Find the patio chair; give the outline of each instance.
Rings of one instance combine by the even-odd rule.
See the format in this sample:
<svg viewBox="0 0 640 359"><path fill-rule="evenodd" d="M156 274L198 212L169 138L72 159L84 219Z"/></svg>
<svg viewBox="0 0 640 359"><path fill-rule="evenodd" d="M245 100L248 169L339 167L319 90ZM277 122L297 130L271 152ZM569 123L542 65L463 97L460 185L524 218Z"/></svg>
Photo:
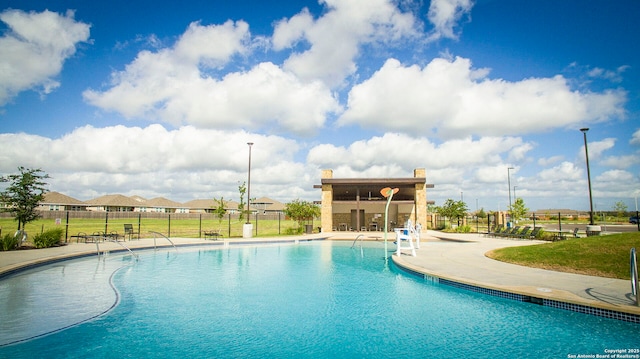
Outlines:
<svg viewBox="0 0 640 359"><path fill-rule="evenodd" d="M124 224L124 230L125 236L128 236L130 242L132 240L132 236L134 235L138 235L138 240L139 238L139 232L134 231L133 225L131 224Z"/></svg>
<svg viewBox="0 0 640 359"><path fill-rule="evenodd" d="M579 228L576 227L573 232L573 237L576 238L581 238L581 237L578 232L579 232Z"/></svg>
<svg viewBox="0 0 640 359"><path fill-rule="evenodd" d="M216 229L218 230L205 230L204 233L205 239L208 239L217 240L223 235L220 233L220 229Z"/></svg>

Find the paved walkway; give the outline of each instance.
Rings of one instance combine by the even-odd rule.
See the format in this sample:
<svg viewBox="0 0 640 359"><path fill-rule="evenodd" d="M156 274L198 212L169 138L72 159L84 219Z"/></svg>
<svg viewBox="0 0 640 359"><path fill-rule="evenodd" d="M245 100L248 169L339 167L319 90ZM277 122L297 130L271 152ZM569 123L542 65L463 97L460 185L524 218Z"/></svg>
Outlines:
<svg viewBox="0 0 640 359"><path fill-rule="evenodd" d="M532 245L540 241L522 241L494 238L488 238L475 234L453 234L431 231L423 233L421 247L417 252L417 256L403 255L399 258L394 255L394 260L400 264L418 272L467 284L540 298L554 299L560 301L640 315L640 307L636 306L631 291L630 281L551 271L504 263L487 258L484 254L493 249L511 246ZM46 249L0 252L0 276L17 270L21 267L69 257L95 254L97 249L94 243L71 243L67 246ZM348 232L335 232L307 235L299 238L323 238L352 240L360 233ZM171 238L176 245L221 245L225 242L199 239ZM277 237L279 238L231 239L231 242L253 243L257 244L282 240L291 241L292 237ZM152 238L124 242L128 248L153 248L154 243ZM123 249L119 243L106 242L98 244L101 251L107 250L111 251ZM382 240L382 232L364 232L364 240ZM164 238L157 238L155 244L159 246L171 246ZM389 236L389 248L394 249L393 236L392 232Z"/></svg>
<svg viewBox="0 0 640 359"><path fill-rule="evenodd" d="M398 262L418 272L467 284L540 298L548 299L635 314L640 314L640 307L635 305L635 299L631 292L631 284L629 280L623 280L560 272L522 266L501 262L488 258L484 254L491 250L505 247L531 245L544 242L538 241L525 241L486 237L476 234L454 234L428 231L415 258L404 254L399 258L393 258Z"/></svg>

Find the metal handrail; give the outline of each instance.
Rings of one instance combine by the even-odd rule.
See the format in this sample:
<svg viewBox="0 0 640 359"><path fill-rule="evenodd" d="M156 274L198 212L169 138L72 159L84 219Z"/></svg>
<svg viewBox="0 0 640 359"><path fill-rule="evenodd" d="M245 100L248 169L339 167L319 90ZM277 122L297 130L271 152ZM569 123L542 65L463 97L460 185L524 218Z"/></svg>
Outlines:
<svg viewBox="0 0 640 359"><path fill-rule="evenodd" d="M174 243L166 236L163 234L159 232L154 231L150 231L150 233L154 234L154 249L157 249L156 242L156 235L158 235L164 238L168 241L169 241L176 251L178 250Z"/></svg>
<svg viewBox="0 0 640 359"><path fill-rule="evenodd" d="M355 244L358 240L358 239L360 239L360 240L360 245L362 245L362 238L361 240L360 238L364 236L364 235L361 234L359 235L355 238L353 243L352 244L351 248L354 248Z"/></svg>
<svg viewBox="0 0 640 359"><path fill-rule="evenodd" d="M130 248L118 241L104 236L100 236L103 240L104 241L112 242L118 244L129 252L135 257L136 261L139 261L139 257L138 254L134 253ZM100 257L100 251L99 247L98 240L95 241L97 247L98 257Z"/></svg>

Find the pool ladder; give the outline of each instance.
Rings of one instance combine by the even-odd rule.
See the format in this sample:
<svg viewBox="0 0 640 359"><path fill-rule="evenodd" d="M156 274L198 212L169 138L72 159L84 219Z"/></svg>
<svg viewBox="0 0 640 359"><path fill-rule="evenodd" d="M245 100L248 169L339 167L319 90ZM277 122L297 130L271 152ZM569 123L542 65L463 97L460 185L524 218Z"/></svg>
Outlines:
<svg viewBox="0 0 640 359"><path fill-rule="evenodd" d="M176 251L178 250L174 243L166 236L163 234L159 232L154 231L150 231L154 236L154 249L157 249L156 242L156 236L160 236L164 238L173 246Z"/></svg>
<svg viewBox="0 0 640 359"><path fill-rule="evenodd" d="M354 248L355 245L358 240L360 239L360 245L362 248L362 237L363 237L365 236L361 234L357 236L354 240L352 244L351 248Z"/></svg>
<svg viewBox="0 0 640 359"><path fill-rule="evenodd" d="M630 252L630 267L631 281L632 293L635 297L635 302L636 306L640 306L640 292L638 286L638 275L637 260L636 251L633 247Z"/></svg>
<svg viewBox="0 0 640 359"><path fill-rule="evenodd" d="M104 241L106 241L116 243L125 249L129 252L135 257L136 261L139 261L139 257L138 254L134 253L130 248L116 240L107 237L101 236L103 237L99 237ZM97 240L95 241L97 249L98 257L99 259L101 253L99 247L99 241ZM108 251L105 251L104 255L108 254Z"/></svg>

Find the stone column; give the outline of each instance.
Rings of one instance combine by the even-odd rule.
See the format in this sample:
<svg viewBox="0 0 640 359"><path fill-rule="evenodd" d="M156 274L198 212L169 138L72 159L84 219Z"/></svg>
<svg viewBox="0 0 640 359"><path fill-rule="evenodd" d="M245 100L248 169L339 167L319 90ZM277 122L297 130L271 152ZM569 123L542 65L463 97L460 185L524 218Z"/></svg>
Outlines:
<svg viewBox="0 0 640 359"><path fill-rule="evenodd" d="M333 228L333 219L332 202L333 194L332 185L328 184L322 184L321 211L321 226L322 232L331 232ZM326 170L322 170L322 179L329 179L333 178L333 172L330 168Z"/></svg>
<svg viewBox="0 0 640 359"><path fill-rule="evenodd" d="M427 226L427 204L426 187L426 183L415 184L415 223L420 223L422 227L426 230ZM418 168L414 170L414 178L426 178L426 172L424 168Z"/></svg>

